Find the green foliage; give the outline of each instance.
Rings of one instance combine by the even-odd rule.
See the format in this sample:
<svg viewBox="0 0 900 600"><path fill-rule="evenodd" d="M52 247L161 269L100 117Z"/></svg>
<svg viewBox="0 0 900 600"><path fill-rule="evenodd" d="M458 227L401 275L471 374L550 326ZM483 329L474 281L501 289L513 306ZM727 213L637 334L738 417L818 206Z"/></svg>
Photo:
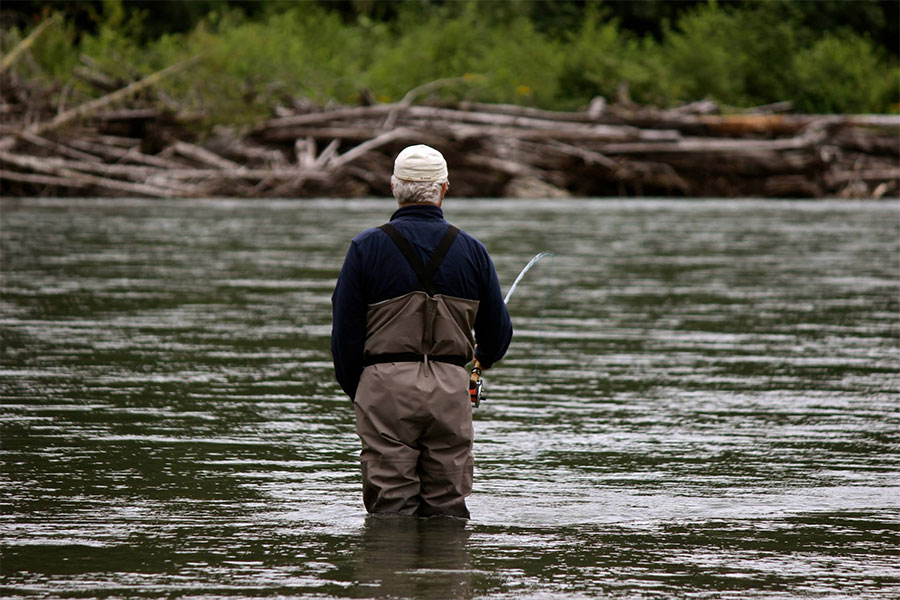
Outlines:
<svg viewBox="0 0 900 600"><path fill-rule="evenodd" d="M83 36L80 45L80 51L97 62L106 73L125 79L135 77L146 66L143 57L143 51L138 42L144 16L141 12L126 13L120 0L105 0L102 20L96 34Z"/></svg>
<svg viewBox="0 0 900 600"><path fill-rule="evenodd" d="M627 85L633 99L643 103L668 104L671 100L667 94L664 82L667 75L661 67L658 46L649 38L640 39L621 29L617 21L608 19L602 12L590 11L579 29L569 36L565 50L565 59L560 75L560 103L567 108L575 108L585 104L598 95L610 98L615 98L620 86Z"/></svg>
<svg viewBox="0 0 900 600"><path fill-rule="evenodd" d="M728 106L739 107L791 99L801 111L888 111L900 101L900 70L896 57L853 29L872 23L883 11L883 2L864 2L859 15L851 17L842 3L822 2L825 17L809 6L783 0L719 4L712 2L586 3L586 7L546 1L486 2L294 2L246 3L212 0L186 7L168 6L165 11L195 23L190 29L149 36L161 26L159 5L106 0L103 5L89 4L91 29L78 31L70 20L48 28L15 68L21 77L45 79L63 86L74 81L80 95L102 93L72 78L82 56L107 74L126 82L192 56L203 56L201 63L162 82L162 88L186 106L206 113L212 122L246 123L269 115L273 106L303 96L318 102L355 103L367 89L381 101L396 101L412 88L440 79L454 80L431 93L437 98L525 104L558 110L583 107L596 95L614 99L621 85L626 84L634 101L666 106L708 97ZM7 52L27 33L12 26L3 29L0 43ZM821 33L816 23L846 14L848 26ZM641 22L645 35L625 27L619 17ZM651 27L653 14L661 18Z"/></svg>
<svg viewBox="0 0 900 600"><path fill-rule="evenodd" d="M784 75L791 70L791 51L795 46L795 36L791 24L784 22L768 11L753 10L735 11L719 8L714 4L702 6L680 19L676 30L667 31L661 50L672 79L677 85L673 99L687 101L708 96L728 105L737 106L757 105L785 98Z"/></svg>
<svg viewBox="0 0 900 600"><path fill-rule="evenodd" d="M28 51L28 58L19 61L16 67L19 73L26 78L50 83L66 81L71 75L72 69L77 60L77 53L73 43L75 36L74 28L70 24L58 19L46 29ZM0 38L4 55L27 37L30 32L13 27L2 31Z"/></svg>
<svg viewBox="0 0 900 600"><path fill-rule="evenodd" d="M382 101L398 100L410 89L438 79L463 77L464 84L444 87L437 95L445 99L467 98L493 102L535 103L544 104L552 102L556 92L556 74L559 70L562 57L555 43L536 31L530 21L521 17L502 23L489 22L470 9L455 16L443 11L424 21L416 21L413 13L404 15L390 40L374 48L372 59L364 74L364 82Z"/></svg>
<svg viewBox="0 0 900 600"><path fill-rule="evenodd" d="M382 100L395 101L411 88L433 80L478 72L478 67L483 64L483 47L481 40L485 33L478 20L465 16L454 18L446 15L446 10L420 21L416 21L417 15L405 13L385 43L373 46L372 60L367 69L366 82Z"/></svg>
<svg viewBox="0 0 900 600"><path fill-rule="evenodd" d="M342 102L352 101L365 49L364 42L354 29L345 27L337 16L305 5L300 5L280 15L271 15L261 22L247 21L234 13L223 15L216 22L203 25L184 38L169 38L164 53L161 45L156 47L162 55L176 51L180 42L188 55L201 55L205 58L198 67L178 78L178 84L194 92L200 108L215 113L216 120L237 121L252 119L270 110L275 103L302 96L321 102L334 98Z"/></svg>
<svg viewBox="0 0 900 600"><path fill-rule="evenodd" d="M900 88L900 70L891 66L869 39L849 34L826 36L815 42L813 46L802 50L793 57L793 70L796 78L792 95L796 100L798 109L809 112L841 113L866 112L882 112L892 103L896 107L898 92Z"/></svg>
<svg viewBox="0 0 900 600"><path fill-rule="evenodd" d="M757 10L771 11L783 20L792 24L803 39L801 43L806 48L824 35L841 31L870 38L886 52L890 52L896 55L900 52L898 37L900 26L899 3L895 0L824 0L808 1L786 0L756 0L755 6Z"/></svg>
<svg viewBox="0 0 900 600"><path fill-rule="evenodd" d="M163 82L162 87L193 109L207 113L213 122L239 123L252 121L267 115L275 104L303 96L322 102L333 98L346 103L354 100L366 47L356 30L343 25L338 16L320 10L311 5L300 4L281 14L271 14L261 21L249 21L237 10L211 14L190 33L166 35L143 47L119 47L114 39L108 43L115 51L113 60L121 60L129 52L139 54L124 63L138 66L145 74L193 56L204 57L198 65ZM82 45L87 49L98 51L103 45L101 35ZM97 53L97 57L108 69L113 67Z"/></svg>

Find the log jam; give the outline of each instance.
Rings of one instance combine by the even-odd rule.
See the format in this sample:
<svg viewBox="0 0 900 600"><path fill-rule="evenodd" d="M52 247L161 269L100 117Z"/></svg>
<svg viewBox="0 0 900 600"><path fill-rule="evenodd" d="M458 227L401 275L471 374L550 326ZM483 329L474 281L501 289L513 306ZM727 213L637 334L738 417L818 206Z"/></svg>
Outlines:
<svg viewBox="0 0 900 600"><path fill-rule="evenodd" d="M5 196L145 196L165 198L228 197L351 197L388 195L393 159L404 146L423 142L439 149L448 160L453 195L483 197L637 196L855 198L897 197L900 193L900 115L792 115L784 103L726 115L713 103L705 100L670 110L625 103L610 105L599 97L582 112L555 112L520 106L465 102L416 104L412 92L399 103L364 106L318 106L298 100L292 108L275 107L272 118L241 130L220 126L205 130L195 126L197 115L178 109L177 102L153 88L165 75L188 65L179 64L68 110L54 109L48 93L3 74L0 134L0 192Z"/></svg>

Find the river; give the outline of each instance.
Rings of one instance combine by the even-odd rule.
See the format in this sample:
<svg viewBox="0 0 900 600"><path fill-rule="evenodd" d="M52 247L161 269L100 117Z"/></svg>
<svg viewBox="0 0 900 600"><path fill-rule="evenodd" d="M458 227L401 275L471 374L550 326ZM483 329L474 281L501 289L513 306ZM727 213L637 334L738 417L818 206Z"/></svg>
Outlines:
<svg viewBox="0 0 900 600"><path fill-rule="evenodd" d="M351 236L388 220L392 200L320 201L42 199L2 201L2 408L2 595L9 598L240 597L368 598L898 598L900 591L900 212L894 202L667 200L448 200L446 217L481 239L491 251L505 291L524 264L540 250L556 252L529 272L508 304L517 330L507 358L486 374L488 399L475 413L475 490L469 501L473 519L372 519L363 510L352 406L335 384L329 354L330 294Z"/></svg>

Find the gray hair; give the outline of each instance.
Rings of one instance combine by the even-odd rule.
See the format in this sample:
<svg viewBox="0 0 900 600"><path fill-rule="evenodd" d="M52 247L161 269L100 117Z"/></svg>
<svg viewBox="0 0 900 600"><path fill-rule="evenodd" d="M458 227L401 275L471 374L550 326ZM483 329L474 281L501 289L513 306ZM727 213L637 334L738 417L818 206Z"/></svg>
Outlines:
<svg viewBox="0 0 900 600"><path fill-rule="evenodd" d="M399 204L423 203L432 203L437 204L441 199L441 190L444 184L449 183L447 179L436 181L423 181L425 182L401 180L392 175L391 180L393 195Z"/></svg>

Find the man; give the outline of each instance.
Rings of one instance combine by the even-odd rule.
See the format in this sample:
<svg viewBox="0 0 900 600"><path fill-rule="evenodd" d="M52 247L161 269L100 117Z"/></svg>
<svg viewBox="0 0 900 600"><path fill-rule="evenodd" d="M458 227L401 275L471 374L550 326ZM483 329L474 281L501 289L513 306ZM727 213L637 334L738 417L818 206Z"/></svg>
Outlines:
<svg viewBox="0 0 900 600"><path fill-rule="evenodd" d="M388 224L364 231L352 240L332 298L333 309L332 350L337 380L354 403L358 434L362 443L363 500L368 512L422 516L443 515L469 518L465 497L471 492L473 427L465 364L474 358L486 369L504 356L512 336L512 326L493 264L484 246L472 236L447 223L440 207L449 185L446 161L438 151L423 144L405 148L396 158L390 186L399 206Z"/></svg>

